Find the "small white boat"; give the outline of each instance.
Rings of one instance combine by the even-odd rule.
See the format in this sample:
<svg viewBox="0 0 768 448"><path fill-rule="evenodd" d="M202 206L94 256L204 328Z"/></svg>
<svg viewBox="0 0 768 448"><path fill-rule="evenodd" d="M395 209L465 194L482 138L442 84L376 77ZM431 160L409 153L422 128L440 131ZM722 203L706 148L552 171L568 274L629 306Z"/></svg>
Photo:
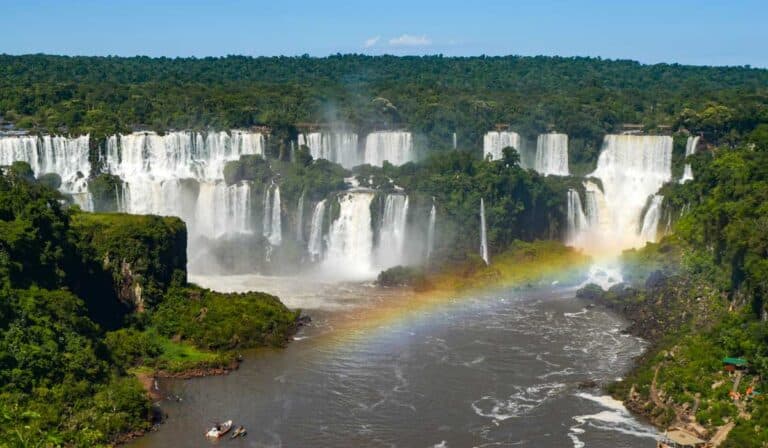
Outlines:
<svg viewBox="0 0 768 448"><path fill-rule="evenodd" d="M205 435L207 438L214 439L218 439L222 437L231 430L233 423L231 419L222 423L216 425L209 430Z"/></svg>

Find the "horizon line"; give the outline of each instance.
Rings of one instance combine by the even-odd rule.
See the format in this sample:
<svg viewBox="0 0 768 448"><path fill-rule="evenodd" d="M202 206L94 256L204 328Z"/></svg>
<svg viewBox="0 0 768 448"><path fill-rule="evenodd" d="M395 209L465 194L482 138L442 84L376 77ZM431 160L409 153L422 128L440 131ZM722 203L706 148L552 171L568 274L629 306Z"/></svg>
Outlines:
<svg viewBox="0 0 768 448"><path fill-rule="evenodd" d="M768 70L768 66L757 66L750 64L728 65L695 64L675 62L644 62L634 59L584 55L574 55L568 56L539 54L533 55L511 54L445 55L441 53L409 54L393 54L389 53L373 54L351 52L347 53L338 52L320 56L307 53L291 55L286 54L272 55L233 54L200 56L196 55L177 56L152 56L144 54L125 55L109 54L61 54L41 52L33 53L15 53L0 52L0 57L28 57L41 56L69 58L127 59L142 58L160 60L164 59L171 60L197 60L237 58L260 59L286 58L293 59L314 59L318 60L339 57L395 58L404 59L410 58L415 59L438 57L442 59L473 59L488 58L493 59L518 58L573 59L579 59L592 60L615 63L632 63L647 67L656 66L674 66L704 68L735 68L749 70Z"/></svg>

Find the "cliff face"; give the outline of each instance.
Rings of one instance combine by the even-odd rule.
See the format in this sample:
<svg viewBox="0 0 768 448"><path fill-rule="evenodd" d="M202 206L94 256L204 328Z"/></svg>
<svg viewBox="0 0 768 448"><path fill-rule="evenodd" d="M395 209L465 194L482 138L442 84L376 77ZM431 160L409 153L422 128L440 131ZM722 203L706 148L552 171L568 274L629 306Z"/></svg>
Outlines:
<svg viewBox="0 0 768 448"><path fill-rule="evenodd" d="M106 311L115 304L121 305L126 312L141 312L156 305L172 283L182 284L186 282L186 249L187 233L185 223L178 218L139 215L79 213L73 217L71 227L74 241L83 257L83 263L87 268L75 286L91 303L98 301L97 308Z"/></svg>

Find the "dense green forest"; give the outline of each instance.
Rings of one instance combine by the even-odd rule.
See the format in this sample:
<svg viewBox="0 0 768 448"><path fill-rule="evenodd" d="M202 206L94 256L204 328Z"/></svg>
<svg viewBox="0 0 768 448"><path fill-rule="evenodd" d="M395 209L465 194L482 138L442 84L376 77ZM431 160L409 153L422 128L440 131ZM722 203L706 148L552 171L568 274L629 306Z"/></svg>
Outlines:
<svg viewBox="0 0 768 448"><path fill-rule="evenodd" d="M134 129L239 128L265 124L279 130L304 122L345 125L363 134L371 129L408 128L431 150L450 149L453 131L458 134L459 148L479 149L483 134L499 123L509 124L528 137L551 129L569 134L573 163L595 160L603 134L620 129L623 123L639 123L652 130L661 125L722 138L732 145L759 123L768 121L768 71L743 67L699 67L663 64L644 65L631 61L614 61L595 58L528 57L519 56L451 58L439 56L412 57L337 55L325 58L228 56L223 58L74 57L39 55L20 56L0 55L0 115L20 128L51 133L90 133L96 137Z"/></svg>
<svg viewBox="0 0 768 448"><path fill-rule="evenodd" d="M0 170L0 447L60 446L100 446L117 440L126 433L148 429L154 415L147 393L136 378L143 372L177 372L195 368L222 368L232 364L236 349L265 345L282 345L295 329L297 313L289 310L275 297L260 293L229 295L204 290L186 282L186 226L179 219L115 214L89 214L66 206L61 194L35 181L27 164L18 163Z"/></svg>

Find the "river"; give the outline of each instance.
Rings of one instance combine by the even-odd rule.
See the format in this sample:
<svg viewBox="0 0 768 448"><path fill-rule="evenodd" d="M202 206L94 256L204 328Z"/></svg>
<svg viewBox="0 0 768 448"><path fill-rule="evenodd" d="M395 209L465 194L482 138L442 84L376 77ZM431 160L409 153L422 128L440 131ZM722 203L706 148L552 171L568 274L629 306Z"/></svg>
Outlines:
<svg viewBox="0 0 768 448"><path fill-rule="evenodd" d="M218 441L217 445L236 447L480 447L505 446L560 447L655 447L655 430L631 417L621 405L596 389L581 390L578 386L583 381L607 382L618 378L644 349L644 342L621 332L626 323L612 313L573 297L573 290L559 289L496 292L417 303L395 291L381 290L365 284L324 283L307 279L251 276L193 277L195 283L222 291L262 290L279 295L288 306L302 309L314 319L311 325L302 329L285 349L263 350L247 353L240 369L226 376L162 381L159 387L170 397L159 404L169 417L159 429L131 443L133 447L208 446L202 434L213 422L230 419L248 429L247 438Z"/></svg>

